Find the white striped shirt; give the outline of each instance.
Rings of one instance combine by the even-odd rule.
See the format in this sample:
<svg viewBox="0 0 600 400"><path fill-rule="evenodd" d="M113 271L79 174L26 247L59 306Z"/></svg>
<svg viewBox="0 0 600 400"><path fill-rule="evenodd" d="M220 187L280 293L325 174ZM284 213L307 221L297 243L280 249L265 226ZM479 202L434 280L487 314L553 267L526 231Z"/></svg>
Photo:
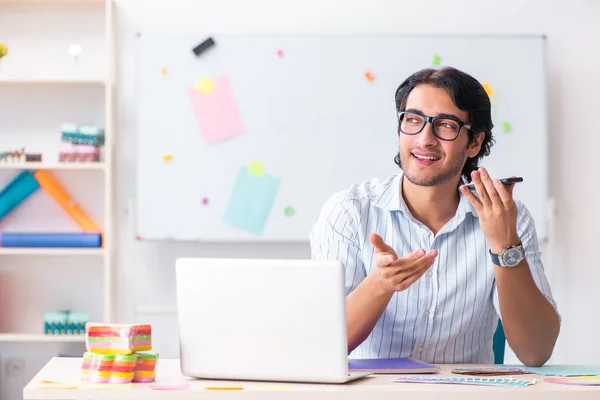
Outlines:
<svg viewBox="0 0 600 400"><path fill-rule="evenodd" d="M324 205L319 218L310 234L312 258L318 260L339 260L345 267L346 294L354 290L374 267L374 249L368 238L371 233L377 233L401 257L420 247L426 250L437 249L438 255L434 263L421 278L404 291L395 293L369 336L350 354L349 358L377 358L410 357L433 363L474 363L489 364L494 363L492 341L500 313L492 261L488 252L489 246L480 228L476 211L465 196L459 193L460 201L455 216L434 236L431 230L412 216L401 194L402 172L385 180L372 179L331 196ZM556 309L544 271L533 219L528 210L520 201L515 200L518 208L517 229L536 285Z"/></svg>

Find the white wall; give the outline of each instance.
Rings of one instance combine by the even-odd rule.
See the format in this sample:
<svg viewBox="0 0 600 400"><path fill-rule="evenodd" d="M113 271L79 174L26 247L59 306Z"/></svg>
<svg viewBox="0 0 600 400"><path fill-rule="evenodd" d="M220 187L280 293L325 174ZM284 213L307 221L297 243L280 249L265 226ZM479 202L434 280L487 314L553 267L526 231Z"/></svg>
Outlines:
<svg viewBox="0 0 600 400"><path fill-rule="evenodd" d="M120 293L124 305L121 316L125 319L136 318L154 323L157 349L167 356L178 356L174 312L174 260L180 256L309 257L309 245L197 245L178 243L147 243L135 241L131 216L135 161L134 146L136 133L134 79L134 36L136 32L206 31L216 33L349 33L423 34L440 33L481 34L546 34L548 43L551 190L556 198L556 208L554 245L545 247L544 259L563 318L563 326L553 363L591 363L600 359L600 346L596 340L600 325L592 305L600 301L598 286L600 277L595 246L600 216L596 175L592 171L600 143L596 119L600 81L596 70L600 60L597 41L600 31L597 18L600 13L600 2L573 0L567 4L563 2L507 0L491 2L477 0L425 1L373 0L369 2L354 0L307 0L300 2L265 0L251 1L233 0L184 2L117 0L118 42L118 123L119 145L117 159L117 203L119 232L118 253L121 280ZM510 354L507 361L515 361Z"/></svg>

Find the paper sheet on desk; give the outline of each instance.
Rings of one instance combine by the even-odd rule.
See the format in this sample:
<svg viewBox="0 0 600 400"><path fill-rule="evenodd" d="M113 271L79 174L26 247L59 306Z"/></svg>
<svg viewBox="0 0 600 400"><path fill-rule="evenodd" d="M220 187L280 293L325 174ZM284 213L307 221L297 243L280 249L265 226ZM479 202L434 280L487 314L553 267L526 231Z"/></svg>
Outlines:
<svg viewBox="0 0 600 400"><path fill-rule="evenodd" d="M600 376L578 376L574 377L547 377L543 379L543 382L558 384L578 386L600 386Z"/></svg>
<svg viewBox="0 0 600 400"><path fill-rule="evenodd" d="M505 378L470 377L432 377L411 376L407 377L401 377L392 379L392 382L401 383L414 383L437 384L453 384L476 385L491 386L514 387L523 387L535 384L536 380L525 380L515 379L511 377Z"/></svg>
<svg viewBox="0 0 600 400"><path fill-rule="evenodd" d="M582 365L579 366L575 365L547 365L549 366L537 367L533 367L517 366L520 368L531 373L540 375L549 376L585 376L600 375L600 366Z"/></svg>

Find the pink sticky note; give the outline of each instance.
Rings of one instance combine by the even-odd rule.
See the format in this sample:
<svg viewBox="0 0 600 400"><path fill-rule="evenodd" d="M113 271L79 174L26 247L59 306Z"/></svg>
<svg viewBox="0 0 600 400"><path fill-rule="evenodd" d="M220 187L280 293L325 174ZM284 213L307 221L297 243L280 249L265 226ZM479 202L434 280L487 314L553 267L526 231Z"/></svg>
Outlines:
<svg viewBox="0 0 600 400"><path fill-rule="evenodd" d="M177 384L173 383L175 384L153 384L149 387L153 390L189 390L190 388L190 384L188 383L181 383Z"/></svg>
<svg viewBox="0 0 600 400"><path fill-rule="evenodd" d="M244 133L245 127L235 99L234 94L227 77L219 77L215 79L215 86L210 94L205 94L194 89L193 87L189 89L189 93L192 106L202 136L207 144L211 144L225 140Z"/></svg>

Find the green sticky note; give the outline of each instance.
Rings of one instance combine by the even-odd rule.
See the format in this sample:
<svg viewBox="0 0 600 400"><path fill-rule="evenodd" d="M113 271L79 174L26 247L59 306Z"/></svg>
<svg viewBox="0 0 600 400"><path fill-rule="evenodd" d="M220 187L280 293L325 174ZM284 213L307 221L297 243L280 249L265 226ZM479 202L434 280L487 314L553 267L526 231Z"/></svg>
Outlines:
<svg viewBox="0 0 600 400"><path fill-rule="evenodd" d="M505 121L503 122L502 123L504 133L507 133L511 131L511 127L509 122Z"/></svg>
<svg viewBox="0 0 600 400"><path fill-rule="evenodd" d="M263 176L264 172L264 163L256 161L251 161L249 164L248 173L249 175L254 176L260 177Z"/></svg>
<svg viewBox="0 0 600 400"><path fill-rule="evenodd" d="M262 234L268 216L271 211L280 183L280 178L267 174L260 176L250 175L247 167L242 166L239 171L223 218L226 223L235 228L255 234Z"/></svg>
<svg viewBox="0 0 600 400"><path fill-rule="evenodd" d="M441 56L437 54L434 54L432 60L432 65L437 66L441 65Z"/></svg>
<svg viewBox="0 0 600 400"><path fill-rule="evenodd" d="M294 207L288 206L284 208L284 214L289 217L293 216L295 213Z"/></svg>

